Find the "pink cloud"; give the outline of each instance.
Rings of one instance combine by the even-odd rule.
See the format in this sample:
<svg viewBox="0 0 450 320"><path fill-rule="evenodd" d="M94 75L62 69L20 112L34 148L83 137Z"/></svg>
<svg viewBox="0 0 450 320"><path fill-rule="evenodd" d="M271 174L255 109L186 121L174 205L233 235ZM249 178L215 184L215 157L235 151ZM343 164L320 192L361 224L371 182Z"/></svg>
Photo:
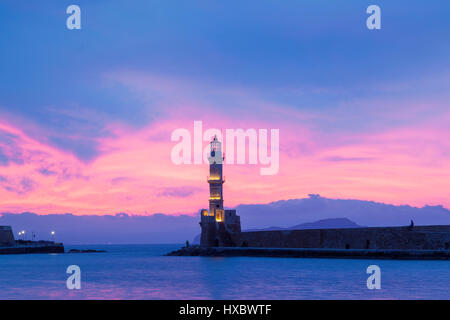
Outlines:
<svg viewBox="0 0 450 320"><path fill-rule="evenodd" d="M42 213L102 214L120 212L139 214L161 212L174 214L195 212L199 209L207 206L208 190L206 179L208 172L207 165L175 165L170 160L171 148L176 144L170 141L170 134L174 129L182 127L192 130L194 119L186 118L175 120L167 119L138 130L116 124L109 127L114 135L98 139L100 155L89 163L84 163L72 155L37 141L11 125L0 123L0 130L16 136L16 148L22 150L25 161L21 163L10 162L7 166L0 167L0 175L6 181L0 181L0 211L32 211ZM280 172L273 176L260 176L259 165L225 165L225 202L228 207L244 203L263 203L284 199L305 197L310 192L333 198L352 198L411 205L440 204L450 207L450 171L449 150L450 132L437 121L420 127L396 129L378 133L361 135L356 139L336 138L337 144L330 143L331 135L316 133L306 128L298 128L287 122L280 126ZM270 128L270 123L261 122L237 121L224 117L220 123L224 128ZM24 178L29 179L22 192L6 186L19 186ZM214 127L215 119L209 118L203 122L205 128Z"/></svg>
<svg viewBox="0 0 450 320"><path fill-rule="evenodd" d="M214 95L235 97L240 104L255 107L245 111L237 107L223 108L212 108L212 102L189 93L199 91L195 84L126 72L105 75L107 81L118 81L128 86L145 101L157 97L160 113L157 121L139 129L120 123L110 123L103 129L110 134L95 139L98 155L88 163L54 146L45 139L46 133L37 127L20 119L0 123L0 131L14 137L13 144L0 141L0 150L9 161L0 162L0 211L50 213L71 212L77 214L107 214L119 212L138 214L162 212L171 214L192 213L208 205L207 165L174 165L171 160L171 150L175 143L170 141L171 132L178 128L186 128L192 133L194 120L203 120L203 130L210 128L224 129L229 128L280 129L280 170L275 176L260 176L260 165L225 165L225 204L231 207L239 204L262 203L283 199L300 198L312 193L331 198L351 198L410 205L442 204L450 208L450 142L449 115L431 116L419 124L375 131L370 133L330 132L316 128L311 124L319 115L297 110L289 106L266 101L250 90L202 86L201 90L211 90ZM81 116L93 116L89 112ZM329 115L329 120L333 120L334 115Z"/></svg>

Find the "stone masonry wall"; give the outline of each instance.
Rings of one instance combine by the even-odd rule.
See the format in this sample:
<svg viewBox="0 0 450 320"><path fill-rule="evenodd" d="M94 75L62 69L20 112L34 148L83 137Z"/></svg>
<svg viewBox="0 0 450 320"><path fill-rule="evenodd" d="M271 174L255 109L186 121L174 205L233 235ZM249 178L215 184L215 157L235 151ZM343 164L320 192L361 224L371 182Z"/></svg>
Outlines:
<svg viewBox="0 0 450 320"><path fill-rule="evenodd" d="M244 232L230 234L235 246L261 247L278 248L323 248L346 249L400 249L431 250L450 249L450 226L421 226L410 229L407 227L388 227L366 228L338 229L289 230L266 231Z"/></svg>

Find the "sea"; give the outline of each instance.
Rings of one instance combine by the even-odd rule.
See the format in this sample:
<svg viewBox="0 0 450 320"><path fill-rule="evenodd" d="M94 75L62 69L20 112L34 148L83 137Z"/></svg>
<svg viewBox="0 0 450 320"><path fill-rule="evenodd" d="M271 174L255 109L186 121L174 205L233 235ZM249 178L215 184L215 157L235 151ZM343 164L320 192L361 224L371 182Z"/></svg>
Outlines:
<svg viewBox="0 0 450 320"><path fill-rule="evenodd" d="M163 244L161 245L88 245L66 246L66 250L73 249L95 249L108 251L104 253L78 253L11 255L0 255L0 299L206 299L375 299L450 299L450 261L409 261L387 260L275 258L239 257L189 257L163 256L168 252L180 248L180 244ZM372 265L380 266L380 289L368 289L367 284L368 277L367 268ZM68 267L76 264L80 269L80 289L68 289L67 280L71 275L66 272Z"/></svg>

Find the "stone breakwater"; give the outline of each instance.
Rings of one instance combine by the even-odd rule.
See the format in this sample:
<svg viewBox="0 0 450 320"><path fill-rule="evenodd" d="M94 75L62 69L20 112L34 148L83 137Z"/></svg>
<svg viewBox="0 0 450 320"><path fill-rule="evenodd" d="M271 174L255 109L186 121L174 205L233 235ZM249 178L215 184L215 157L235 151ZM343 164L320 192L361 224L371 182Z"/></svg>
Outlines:
<svg viewBox="0 0 450 320"><path fill-rule="evenodd" d="M231 242L225 247L251 247L276 248L349 249L401 250L450 250L450 226L444 225L442 226L391 227L371 227L344 229L320 229L298 230L257 231L251 232L230 233Z"/></svg>
<svg viewBox="0 0 450 320"><path fill-rule="evenodd" d="M306 258L335 258L358 259L390 259L413 260L450 260L450 250L392 250L362 249L334 249L312 248L272 248L250 247L243 248L241 247L208 247L193 246L189 247L184 247L178 250L165 254L168 256L192 256L215 257L273 257Z"/></svg>
<svg viewBox="0 0 450 320"><path fill-rule="evenodd" d="M22 254L43 253L64 253L64 248L63 244L59 243L31 243L29 244L17 245L5 247L0 247L0 254Z"/></svg>

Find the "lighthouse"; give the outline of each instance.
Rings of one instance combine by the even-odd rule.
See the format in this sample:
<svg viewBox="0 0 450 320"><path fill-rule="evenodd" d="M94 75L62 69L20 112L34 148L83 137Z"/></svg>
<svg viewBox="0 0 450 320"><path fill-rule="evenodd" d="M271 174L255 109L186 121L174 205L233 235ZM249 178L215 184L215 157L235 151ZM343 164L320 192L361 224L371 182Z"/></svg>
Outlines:
<svg viewBox="0 0 450 320"><path fill-rule="evenodd" d="M236 232L241 232L240 217L236 215L236 210L224 210L223 187L225 180L223 176L223 162L222 143L215 137L210 143L210 149L208 157L209 165L209 175L207 179L209 186L209 210L203 208L200 212L201 219L200 223L202 232L200 246L234 246L229 233Z"/></svg>
<svg viewBox="0 0 450 320"><path fill-rule="evenodd" d="M224 182L223 175L223 157L221 147L221 142L219 142L216 135L210 144L210 153L208 159L210 168L209 171L209 177L206 179L209 184L210 195L209 198L209 213L215 216L217 222L221 222L224 220L223 203L223 186Z"/></svg>

